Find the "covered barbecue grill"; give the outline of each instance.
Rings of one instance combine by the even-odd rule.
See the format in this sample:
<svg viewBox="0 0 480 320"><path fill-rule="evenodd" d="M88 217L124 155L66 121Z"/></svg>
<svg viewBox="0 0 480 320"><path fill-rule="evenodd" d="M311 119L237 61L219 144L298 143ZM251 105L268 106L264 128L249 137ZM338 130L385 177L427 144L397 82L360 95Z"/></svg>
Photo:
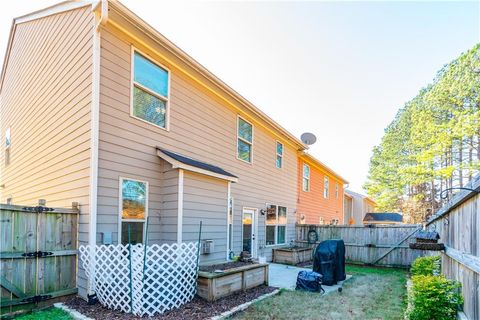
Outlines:
<svg viewBox="0 0 480 320"><path fill-rule="evenodd" d="M313 259L313 271L322 275L322 284L329 286L337 284L338 281L342 281L346 279L345 266L345 246L343 240L325 240L318 245L315 251Z"/></svg>

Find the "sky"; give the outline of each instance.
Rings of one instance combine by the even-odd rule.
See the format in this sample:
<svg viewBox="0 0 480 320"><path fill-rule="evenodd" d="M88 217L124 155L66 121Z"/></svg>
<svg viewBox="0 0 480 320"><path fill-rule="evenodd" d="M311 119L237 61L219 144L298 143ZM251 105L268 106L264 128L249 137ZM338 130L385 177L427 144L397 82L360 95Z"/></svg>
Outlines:
<svg viewBox="0 0 480 320"><path fill-rule="evenodd" d="M317 142L311 146L309 152L349 181L349 189L363 193L362 186L366 181L372 148L379 144L385 129L400 108L430 82L440 68L480 41L480 2L393 2L389 1L361 2L283 2L161 1L122 0L124 4L225 82L297 137L304 132L313 132L317 137ZM45 0L2 1L0 13L0 53L5 53L12 18L59 2Z"/></svg>

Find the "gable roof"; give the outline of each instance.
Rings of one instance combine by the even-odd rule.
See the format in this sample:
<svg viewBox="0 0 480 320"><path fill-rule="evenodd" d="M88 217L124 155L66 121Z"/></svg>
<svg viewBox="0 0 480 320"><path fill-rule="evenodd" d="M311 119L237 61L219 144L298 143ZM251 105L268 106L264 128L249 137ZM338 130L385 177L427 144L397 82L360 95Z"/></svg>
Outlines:
<svg viewBox="0 0 480 320"><path fill-rule="evenodd" d="M170 163L173 167L199 173L229 181L234 182L238 182L238 177L232 174L217 166L198 160L158 147L157 146L157 155L161 158Z"/></svg>
<svg viewBox="0 0 480 320"><path fill-rule="evenodd" d="M0 76L0 94L2 90L4 78L7 65L9 60L9 56L15 32L16 25L30 21L46 17L63 12L77 9L82 7L91 6L98 2L102 0L78 0L76 1L64 1L42 9L32 12L22 16L17 17L13 19L5 53L4 54L4 59Z"/></svg>
<svg viewBox="0 0 480 320"><path fill-rule="evenodd" d="M401 214L397 213L366 213L366 214L363 220L365 222L403 222L403 217Z"/></svg>
<svg viewBox="0 0 480 320"><path fill-rule="evenodd" d="M13 20L10 36L0 79L0 93L1 93L6 66L8 63L8 53L10 51L16 24L45 17L50 15L59 13L90 5L92 7L92 11L101 10L108 12L108 21L113 20L115 13L126 22L132 24L142 32L143 36L152 40L165 48L183 63L203 77L217 88L224 94L234 101L241 105L241 108L235 107L249 115L260 120L265 123L266 128L280 137L282 137L289 143L297 148L297 150L305 150L309 147L275 121L208 70L202 65L182 50L125 6L117 0L81 0L75 1L65 1L41 10L36 11ZM103 9L105 5L108 9Z"/></svg>
<svg viewBox="0 0 480 320"><path fill-rule="evenodd" d="M316 166L321 170L326 172L333 176L339 180L341 180L344 184L348 184L349 182L324 163L319 160L310 154L306 152L302 152L299 156L304 159L305 159Z"/></svg>
<svg viewBox="0 0 480 320"><path fill-rule="evenodd" d="M374 205L375 204L377 203L372 199L365 195L349 190L346 189L345 192L345 194L349 195L350 197L361 198L365 200L371 201Z"/></svg>

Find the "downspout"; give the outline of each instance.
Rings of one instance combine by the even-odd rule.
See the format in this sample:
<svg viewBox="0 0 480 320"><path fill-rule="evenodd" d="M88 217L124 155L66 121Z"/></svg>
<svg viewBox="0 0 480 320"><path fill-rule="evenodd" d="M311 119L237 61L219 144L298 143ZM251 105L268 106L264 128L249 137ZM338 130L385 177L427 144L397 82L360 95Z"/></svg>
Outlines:
<svg viewBox="0 0 480 320"><path fill-rule="evenodd" d="M90 135L90 168L89 213L89 238L88 243L90 248L94 248L96 244L97 222L97 201L98 179L98 159L99 137L99 120L100 98L100 43L101 39L100 32L100 26L106 24L108 19L108 0L100 0L92 5L92 11L94 15L94 21L92 33L92 82L91 115L90 124L91 122ZM95 252L93 252L92 265L92 279L95 279ZM88 294L94 294L94 288L91 281L88 281L87 290ZM100 10L96 9L100 6Z"/></svg>

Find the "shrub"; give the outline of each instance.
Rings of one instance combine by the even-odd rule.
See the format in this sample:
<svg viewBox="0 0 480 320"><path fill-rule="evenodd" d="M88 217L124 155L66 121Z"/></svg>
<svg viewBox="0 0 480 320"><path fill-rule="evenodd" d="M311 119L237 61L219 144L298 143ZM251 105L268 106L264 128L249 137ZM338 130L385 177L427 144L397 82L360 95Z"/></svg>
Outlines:
<svg viewBox="0 0 480 320"><path fill-rule="evenodd" d="M413 285L409 297L411 306L407 313L407 319L412 320L439 320L456 319L457 310L463 302L463 299L460 290L461 286L459 282L447 279L443 276L424 275L412 276Z"/></svg>
<svg viewBox="0 0 480 320"><path fill-rule="evenodd" d="M420 257L416 259L413 263L410 271L411 271L412 276L423 275L427 276L430 275L439 275L441 270L440 269L440 265L441 257L439 256L430 256L426 257Z"/></svg>

